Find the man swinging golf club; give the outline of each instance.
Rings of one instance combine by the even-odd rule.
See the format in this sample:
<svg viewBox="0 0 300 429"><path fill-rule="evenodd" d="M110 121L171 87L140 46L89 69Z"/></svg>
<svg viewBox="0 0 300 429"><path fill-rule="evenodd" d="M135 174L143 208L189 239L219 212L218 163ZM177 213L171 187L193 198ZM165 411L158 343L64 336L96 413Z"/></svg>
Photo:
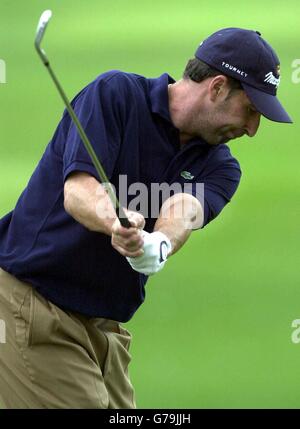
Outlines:
<svg viewBox="0 0 300 429"><path fill-rule="evenodd" d="M132 408L136 407L133 387L128 374L130 334L120 323L130 320L145 298L145 285L148 276L161 270L169 257L181 248L194 230L205 226L216 217L231 199L239 184L241 171L226 142L244 135L254 136L258 129L261 115L273 121L289 123L290 119L275 95L280 81L278 56L257 31L235 28L219 30L203 41L186 67L182 79L176 82L166 73L154 79L118 71L110 71L99 76L74 97L70 107L52 70L48 69L67 107L50 143L14 209L0 220L0 314L7 327L6 342L0 346L0 405L7 408ZM153 183L191 185L186 192L178 192L160 203L158 216L147 216L134 210L124 210L113 192L104 182L109 181L119 194L124 175L129 186L140 183L149 191ZM49 62L44 52L39 51L44 63L48 68ZM50 17L49 13L43 17L44 29ZM200 193L197 184L204 184L204 194ZM152 196L147 194L147 203L151 204ZM39 33L38 48L43 33Z"/></svg>

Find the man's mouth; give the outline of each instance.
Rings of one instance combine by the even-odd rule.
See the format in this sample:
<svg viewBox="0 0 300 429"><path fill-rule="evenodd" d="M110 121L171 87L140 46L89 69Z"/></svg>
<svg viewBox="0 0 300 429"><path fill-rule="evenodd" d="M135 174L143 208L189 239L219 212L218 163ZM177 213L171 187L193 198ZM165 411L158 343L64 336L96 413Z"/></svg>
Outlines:
<svg viewBox="0 0 300 429"><path fill-rule="evenodd" d="M242 137L245 133L244 130L239 130L241 131L237 131L233 132L233 131L227 134L226 137L227 138L230 140Z"/></svg>

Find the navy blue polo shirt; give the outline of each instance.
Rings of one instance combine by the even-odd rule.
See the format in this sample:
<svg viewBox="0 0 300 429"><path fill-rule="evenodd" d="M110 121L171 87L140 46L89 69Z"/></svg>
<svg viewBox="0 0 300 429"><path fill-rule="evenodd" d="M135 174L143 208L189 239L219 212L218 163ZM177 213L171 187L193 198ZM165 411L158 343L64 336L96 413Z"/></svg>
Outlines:
<svg viewBox="0 0 300 429"><path fill-rule="evenodd" d="M124 322L129 320L144 300L147 277L132 270L126 259L111 246L111 238L103 234L90 231L71 217L64 209L64 182L73 171L81 171L89 173L99 179L96 172L69 116L65 111L52 139L48 145L26 188L21 195L14 210L0 220L0 267L22 280L31 284L43 296L62 308L84 314L91 317L102 317ZM204 183L204 203L205 225L215 218L230 200L237 188L241 174L238 162L233 158L227 145L212 146L200 139L193 139L181 149L179 138L179 132L173 125L170 118L168 99L168 84L175 81L165 73L157 79L148 79L142 76L112 70L98 77L81 91L73 100L72 104L112 184L118 189L119 175L126 175L128 186L137 182L143 183L150 189L152 183L168 183L181 182ZM152 232L156 217L147 219L146 229ZM189 173L187 177L182 176L183 170ZM193 186L191 191L198 198Z"/></svg>

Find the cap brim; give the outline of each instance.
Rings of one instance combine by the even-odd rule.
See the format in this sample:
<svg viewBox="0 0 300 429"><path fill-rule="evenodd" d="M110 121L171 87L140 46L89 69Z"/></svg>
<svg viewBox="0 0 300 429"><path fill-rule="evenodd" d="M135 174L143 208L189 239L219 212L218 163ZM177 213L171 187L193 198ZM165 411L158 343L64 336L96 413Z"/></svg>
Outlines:
<svg viewBox="0 0 300 429"><path fill-rule="evenodd" d="M276 96L270 95L242 82L241 81L242 86L246 93L246 94L256 109L264 116L269 119L273 121L284 123L292 123L292 120L283 107L279 101Z"/></svg>

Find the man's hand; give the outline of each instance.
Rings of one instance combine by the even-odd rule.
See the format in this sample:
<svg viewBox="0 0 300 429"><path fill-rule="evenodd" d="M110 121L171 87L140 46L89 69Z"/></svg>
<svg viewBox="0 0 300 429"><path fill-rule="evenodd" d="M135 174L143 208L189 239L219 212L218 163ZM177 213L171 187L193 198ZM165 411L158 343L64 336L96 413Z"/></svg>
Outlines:
<svg viewBox="0 0 300 429"><path fill-rule="evenodd" d="M128 262L134 270L147 275L151 275L161 270L164 266L168 256L172 249L171 243L168 237L164 234L158 231L151 234L145 231L142 231L142 235L144 240L143 250L144 252L141 256L135 257L127 257Z"/></svg>
<svg viewBox="0 0 300 429"><path fill-rule="evenodd" d="M112 226L111 233L111 242L113 247L122 255L126 257L139 257L144 254L143 247L144 241L141 232L145 225L145 220L143 216L139 213L123 209L125 212L132 227L127 229L127 228L122 227L118 219L115 220Z"/></svg>

